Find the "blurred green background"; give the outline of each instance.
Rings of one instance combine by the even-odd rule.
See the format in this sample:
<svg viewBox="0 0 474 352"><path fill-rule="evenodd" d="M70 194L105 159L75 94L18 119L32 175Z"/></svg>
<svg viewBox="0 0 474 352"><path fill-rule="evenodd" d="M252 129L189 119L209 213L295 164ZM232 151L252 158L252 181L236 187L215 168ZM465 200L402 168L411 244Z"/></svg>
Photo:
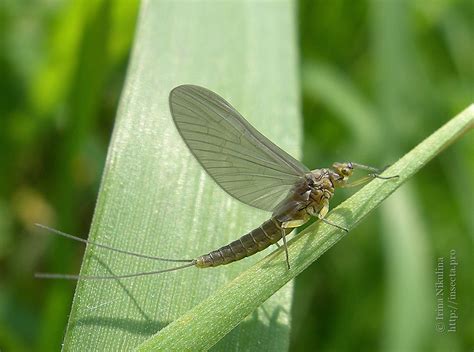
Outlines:
<svg viewBox="0 0 474 352"><path fill-rule="evenodd" d="M0 58L0 166L0 351L55 351L62 341L75 283L33 280L34 271L77 272L81 261L82 246L42 234L31 225L38 221L78 234L86 234L89 227L132 42L139 4L135 1L24 1L4 0L0 6L1 45ZM473 304L474 248L474 140L472 132L432 162L346 238L297 278L295 287L290 350L303 351L313 347L325 351L375 350L410 351L459 351L472 349L474 345L474 308ZM302 108L304 120L304 162L311 168L329 166L332 162L349 160L379 166L393 162L474 100L474 1L308 1L298 2L298 13ZM445 264L445 332L436 319L436 269L439 259ZM447 299L450 282L447 275L454 257L457 263L455 279L457 316L454 332L449 332L449 309ZM336 196L335 205L353 192L343 191Z"/></svg>

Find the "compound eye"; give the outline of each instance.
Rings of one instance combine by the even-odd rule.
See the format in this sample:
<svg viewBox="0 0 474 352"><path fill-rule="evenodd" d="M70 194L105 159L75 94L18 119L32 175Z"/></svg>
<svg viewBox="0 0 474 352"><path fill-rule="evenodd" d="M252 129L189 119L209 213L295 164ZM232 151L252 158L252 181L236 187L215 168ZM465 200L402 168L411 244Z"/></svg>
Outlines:
<svg viewBox="0 0 474 352"><path fill-rule="evenodd" d="M347 168L343 168L341 171L344 176L348 176L350 174L350 170Z"/></svg>

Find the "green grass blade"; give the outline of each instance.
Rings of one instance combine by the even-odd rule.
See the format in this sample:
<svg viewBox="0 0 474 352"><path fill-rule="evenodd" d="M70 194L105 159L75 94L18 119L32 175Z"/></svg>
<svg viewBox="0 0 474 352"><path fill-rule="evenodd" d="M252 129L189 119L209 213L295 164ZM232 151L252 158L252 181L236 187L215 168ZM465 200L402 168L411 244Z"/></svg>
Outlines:
<svg viewBox="0 0 474 352"><path fill-rule="evenodd" d="M383 329L380 340L385 352L419 350L429 338L432 328L432 308L426 297L430 297L432 286L430 279L432 272L432 260L430 254L429 228L420 206L420 192L416 192L414 185L410 184L388 200L381 212L380 231L383 246L386 290ZM373 40L372 51L374 62L376 97L376 107L382 122L380 132L386 146L385 152L391 157L397 154L408 141L414 141L418 139L416 131L423 131L423 125L428 123L429 111L435 111L436 103L431 104L426 100L429 95L429 86L421 69L423 65L420 59L421 52L416 45L416 33L410 22L410 17L413 13L413 4L405 1L392 2L372 1L370 10L371 36Z"/></svg>
<svg viewBox="0 0 474 352"><path fill-rule="evenodd" d="M309 227L295 238L290 241L289 248L292 269L288 272L284 259L284 253L281 249L263 259L225 286L214 295L191 310L140 346L138 351L171 350L204 350L210 347L249 314L313 262L327 250L344 237L344 233L329 225L317 223ZM385 172L385 175L400 175L398 179L390 181L378 180L373 181L335 209L329 215L327 219L351 229L386 198L416 173L423 166L463 134L474 127L474 105L471 105L404 156Z"/></svg>
<svg viewBox="0 0 474 352"><path fill-rule="evenodd" d="M319 62L306 62L302 68L302 76L304 92L315 100L320 101L333 111L336 116L346 125L353 135L355 148L359 148L357 155L370 155L378 152L377 148L382 138L380 132L382 128L380 119L377 119L376 111L367 99L360 94L351 80L333 66Z"/></svg>
<svg viewBox="0 0 474 352"><path fill-rule="evenodd" d="M231 198L213 183L194 159L175 129L168 109L168 94L173 87L185 83L199 84L217 92L228 100L257 128L294 156L299 157L300 136L299 105L297 84L294 11L291 1L258 2L227 1L219 2L144 1L141 9L134 49L110 147L90 235L91 240L121 249L170 258L193 258L236 239L268 218L269 214L248 207ZM64 350L130 350L206 298L266 253L261 254L230 266L208 270L188 269L152 277L103 281L82 281L78 283L64 342ZM214 349L223 350L238 346L246 350L258 350L263 345L272 350L286 350L289 342L289 319L292 288L290 283L218 344ZM103 275L133 273L170 267L170 263L160 263L129 257L90 246L86 250L81 275Z"/></svg>

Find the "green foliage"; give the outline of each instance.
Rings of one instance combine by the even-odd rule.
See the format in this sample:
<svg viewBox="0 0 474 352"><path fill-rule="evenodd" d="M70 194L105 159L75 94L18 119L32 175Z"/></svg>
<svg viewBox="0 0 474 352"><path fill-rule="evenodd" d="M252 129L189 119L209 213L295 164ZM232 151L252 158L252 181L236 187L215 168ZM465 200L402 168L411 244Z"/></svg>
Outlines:
<svg viewBox="0 0 474 352"><path fill-rule="evenodd" d="M442 2L375 1L351 3L337 0L329 6L323 1L302 1L300 8L300 40L303 62L304 161L309 165L327 165L336 160L352 160L379 166L390 164L447 120L473 102L474 81L472 44L462 38L474 34L468 14L473 8L469 2ZM428 351L464 350L474 343L469 330L474 325L474 319L459 320L456 333L437 332L435 328L436 293L434 285L437 258L444 258L446 266L452 249L465 267L457 272L458 304L468 304L474 292L466 284L472 275L473 257L469 250L474 231L468 209L473 209L474 190L470 179L474 178L474 145L472 137L462 140L444 153L385 203L378 218L371 216L346 239L297 278L295 285L291 350L306 350L308 345L315 344L321 351L348 350Z"/></svg>
<svg viewBox="0 0 474 352"><path fill-rule="evenodd" d="M139 347L138 351L207 350L243 319L316 260L327 250L343 238L345 233L333 226L317 222L289 242L289 250L291 270L287 270L283 248L268 256L230 282L209 298L182 316ZM468 108L417 146L386 171L383 175L399 175L398 179L373 181L348 200L344 202L328 215L327 219L349 229L353 228L388 196L409 179L422 167L444 149L455 141L466 132L474 127L474 104Z"/></svg>
<svg viewBox="0 0 474 352"><path fill-rule="evenodd" d="M47 283L32 279L32 273L41 269L45 271L76 271L81 257L76 244L39 234L32 225L36 222L50 224L74 233L85 233L88 229L99 182L121 83L134 30L137 2L90 1L86 2L22 3L15 1L4 1L1 8L5 38L0 56L2 64L1 97L2 126L0 130L0 143L2 171L0 175L0 221L1 225L0 258L3 269L0 296L0 345L7 350L31 350L46 351L57 350L62 342L74 288L70 283L62 282Z"/></svg>
<svg viewBox="0 0 474 352"><path fill-rule="evenodd" d="M165 96L171 87L183 82L202 84L224 95L262 132L297 157L300 149L309 168L328 166L334 161L349 160L379 166L392 163L473 101L474 67L472 1L299 1L297 15L287 1L247 2L215 6L211 2L149 1L143 7L133 60L127 65L139 2L111 0L36 2L5 1L0 6L0 68L1 72L0 185L0 349L11 351L57 351L64 338L74 287L71 283L32 280L33 271L77 273L83 250L75 243L40 233L31 225L38 221L78 235L89 231L114 119L127 67L128 72L90 237L125 249L170 256L197 255L238 237L269 215L238 205L212 184L187 152L170 123ZM292 309L290 288L280 291L217 344L215 349L286 349L291 320L291 350L388 350L463 351L473 346L474 318L468 314L472 296L474 219L473 215L474 144L471 133L437 157L360 224L351 233L295 279ZM83 340L93 348L133 347L184 313L188 318L214 300L234 298L240 293L206 299L211 291L241 282L230 280L241 272L244 278L262 265L244 271L252 259L220 269L183 271L152 278L99 283L83 282L78 287L65 342L72 349L84 349ZM447 267L453 250L459 263L456 277L458 316L456 333L436 332L434 274L439 257ZM250 290L237 314L225 314L225 323L202 326L208 337L196 339L197 346L208 346L225 333L287 278L278 264L262 271L280 273L258 288L266 293L253 300ZM156 263L126 258L90 248L84 257L84 273L128 272L157 268ZM300 244L323 236L327 229L321 225L321 232L304 234L292 241L292 259L311 262L320 251L296 253ZM294 73L300 69L304 140L301 149L297 81ZM178 332L182 318L147 343L156 344ZM340 190L332 203L333 208L351 193ZM447 310L448 275L445 271L445 305ZM265 260L281 263L281 252ZM294 39L299 41L299 64L294 49ZM193 318L208 319L210 310ZM365 188L351 202L357 200L370 188ZM175 191L187 194L176 200Z"/></svg>
<svg viewBox="0 0 474 352"><path fill-rule="evenodd" d="M238 2L196 4L148 1L143 4L133 52L110 147L90 235L94 241L120 248L172 258L193 258L223 245L259 225L268 215L231 199L207 176L181 140L171 118L168 105L168 94L174 86L189 82L207 87L228 98L244 116L272 139L291 152L298 152L299 123L293 17L289 2L257 4L247 7ZM79 281L64 342L64 349L129 350L209 296L259 257L259 255L231 266L208 270L189 269L157 276L116 281ZM236 345L255 350L258 342L278 350L287 350L289 343L289 317L292 286L288 285L217 345L215 350L228 350ZM86 252L81 273L85 275L97 275L141 272L170 267L170 263L145 261L91 247ZM172 32L172 40L155 40L166 36ZM223 35L228 40L220 41Z"/></svg>

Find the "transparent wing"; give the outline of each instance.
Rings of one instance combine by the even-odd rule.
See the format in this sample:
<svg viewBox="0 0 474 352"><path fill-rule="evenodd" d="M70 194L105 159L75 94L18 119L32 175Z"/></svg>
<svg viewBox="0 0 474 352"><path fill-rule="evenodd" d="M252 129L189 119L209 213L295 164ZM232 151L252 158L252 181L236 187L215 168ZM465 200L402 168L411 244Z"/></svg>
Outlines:
<svg viewBox="0 0 474 352"><path fill-rule="evenodd" d="M218 95L202 87L191 85L182 85L173 89L170 94L170 108L173 119L181 136L193 154L207 172L224 190L235 198L251 206L268 211L272 211L278 203L284 199L293 185L300 181L309 170L302 164L270 141L247 122L231 105Z"/></svg>

